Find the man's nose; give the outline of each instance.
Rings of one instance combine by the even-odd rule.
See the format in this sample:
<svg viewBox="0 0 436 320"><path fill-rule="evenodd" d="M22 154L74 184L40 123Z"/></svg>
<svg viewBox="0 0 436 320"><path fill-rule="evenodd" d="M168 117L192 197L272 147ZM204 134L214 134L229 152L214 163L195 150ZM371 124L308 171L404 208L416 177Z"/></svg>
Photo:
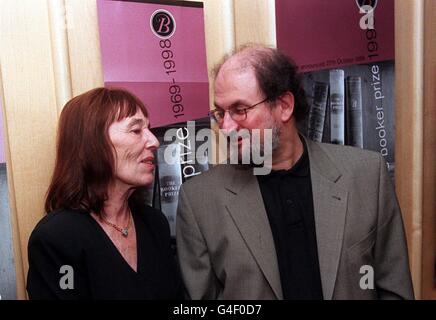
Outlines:
<svg viewBox="0 0 436 320"><path fill-rule="evenodd" d="M238 127L238 123L233 120L229 113L230 112L225 112L223 120L219 127L223 132L225 134L229 134L232 132L237 131Z"/></svg>

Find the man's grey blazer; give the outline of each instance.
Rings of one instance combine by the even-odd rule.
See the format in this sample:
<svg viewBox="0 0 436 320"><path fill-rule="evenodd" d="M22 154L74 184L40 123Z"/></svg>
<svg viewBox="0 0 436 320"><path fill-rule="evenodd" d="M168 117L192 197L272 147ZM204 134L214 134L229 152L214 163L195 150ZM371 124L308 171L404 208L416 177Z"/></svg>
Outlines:
<svg viewBox="0 0 436 320"><path fill-rule="evenodd" d="M323 295L325 299L414 299L409 267L407 247L401 213L383 158L377 153L350 147L316 143L306 140L309 154L318 253ZM184 183L180 189L176 228L178 255L182 273L187 290L192 299L283 299L274 241L257 180L251 168L235 165L218 165L207 172Z"/></svg>

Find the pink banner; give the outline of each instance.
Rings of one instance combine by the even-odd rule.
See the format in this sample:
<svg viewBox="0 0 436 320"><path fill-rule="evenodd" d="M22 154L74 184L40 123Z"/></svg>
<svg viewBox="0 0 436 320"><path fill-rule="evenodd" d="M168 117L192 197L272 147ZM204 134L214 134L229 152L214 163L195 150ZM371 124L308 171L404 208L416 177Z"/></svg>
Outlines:
<svg viewBox="0 0 436 320"><path fill-rule="evenodd" d="M208 83L190 83L186 82L170 86L166 83L158 82L106 82L105 85L109 87L120 87L128 90L144 101L149 112L149 118L151 127L158 127L162 124L168 124L168 118L174 123L185 121L184 119L197 119L205 117L204 110L195 106L208 105L208 96L203 94L196 95L199 92L204 92L208 90ZM175 92L177 89L177 85L183 93L183 101L181 96L176 94L172 95L169 94L169 89ZM208 110L205 111L207 115Z"/></svg>
<svg viewBox="0 0 436 320"><path fill-rule="evenodd" d="M336 0L332 1L318 0L291 1L287 0L276 0L277 47L293 57L301 72L340 67L349 65L369 63L394 59L394 0ZM366 27L369 22L365 13L360 12L360 6L368 4L374 7L373 13L375 30L362 28L361 22Z"/></svg>
<svg viewBox="0 0 436 320"><path fill-rule="evenodd" d="M152 126L157 127L207 116L209 109L209 99L203 12L202 4L197 3L193 6L185 5L173 5L119 1L97 0L104 82L108 86L119 86L130 90L141 98L148 107Z"/></svg>

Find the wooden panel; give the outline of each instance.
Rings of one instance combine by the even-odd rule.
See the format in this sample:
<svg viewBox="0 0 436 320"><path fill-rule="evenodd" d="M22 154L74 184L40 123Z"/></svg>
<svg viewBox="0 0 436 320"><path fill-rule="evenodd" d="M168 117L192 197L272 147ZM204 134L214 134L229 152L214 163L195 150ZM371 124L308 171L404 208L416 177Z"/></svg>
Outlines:
<svg viewBox="0 0 436 320"><path fill-rule="evenodd" d="M396 164L396 190L405 221L408 243L412 276L416 298L421 297L422 261L422 194L423 128L423 11L423 0L415 1L395 1L395 54L396 66L395 70L396 78L395 96L396 116L396 150L395 154Z"/></svg>
<svg viewBox="0 0 436 320"><path fill-rule="evenodd" d="M233 0L223 0L219 1L213 0L204 0L205 27L207 59L208 69L211 70L217 62L218 63L225 54L231 52L235 46L235 40ZM210 77L210 83L212 83L213 78Z"/></svg>
<svg viewBox="0 0 436 320"><path fill-rule="evenodd" d="M72 90L73 97L96 87L100 87L104 85L101 61L99 36L96 0L81 1L73 0L65 0L68 41L69 57L71 74Z"/></svg>
<svg viewBox="0 0 436 320"><path fill-rule="evenodd" d="M425 4L424 29L424 131L423 146L424 150L423 159L423 253L422 299L436 299L435 268L436 240L436 130L435 126L436 120L436 37L436 2L433 0L426 0Z"/></svg>
<svg viewBox="0 0 436 320"><path fill-rule="evenodd" d="M54 162L54 152L57 116L56 95L50 38L50 32L47 1L43 0L24 0L19 2L12 0L3 0L0 15L0 55L6 125L9 145L9 163L8 168L12 214L15 250L19 251L17 246L21 246L21 259L16 259L17 271L17 293L19 298L25 298L23 274L27 269L27 244L30 233L36 223L43 215L43 206L44 198Z"/></svg>
<svg viewBox="0 0 436 320"><path fill-rule="evenodd" d="M51 34L51 44L53 60L53 65L55 81L56 97L58 115L66 102L72 98L72 94L70 74L68 50L67 27L65 4L63 0L48 0L49 18L49 22Z"/></svg>
<svg viewBox="0 0 436 320"><path fill-rule="evenodd" d="M275 14L275 0L235 0L235 32L236 46L250 42L261 43L269 46L276 47L276 37Z"/></svg>
<svg viewBox="0 0 436 320"><path fill-rule="evenodd" d="M214 109L214 77L211 71L216 64L220 62L224 55L233 51L235 47L234 4L234 0L225 0L221 1L211 0L204 0L205 26L206 48L208 71L209 69L209 92L210 102L209 106L211 110ZM216 162L220 162L220 159L224 160L223 151L217 149L217 143L213 143L213 153L212 157ZM214 127L217 133L218 128Z"/></svg>

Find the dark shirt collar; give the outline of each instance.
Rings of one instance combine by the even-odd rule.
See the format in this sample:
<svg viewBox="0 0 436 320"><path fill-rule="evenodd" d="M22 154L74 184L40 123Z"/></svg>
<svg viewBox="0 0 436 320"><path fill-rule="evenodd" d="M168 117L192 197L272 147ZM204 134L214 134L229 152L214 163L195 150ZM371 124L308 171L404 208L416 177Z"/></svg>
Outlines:
<svg viewBox="0 0 436 320"><path fill-rule="evenodd" d="M301 156L297 161L290 169L284 170L272 170L270 174L263 176L259 176L259 178L264 177L265 179L283 177L285 176L304 177L308 176L310 173L309 160L307 146L305 140L300 135L300 140L302 141L303 147L303 152Z"/></svg>

